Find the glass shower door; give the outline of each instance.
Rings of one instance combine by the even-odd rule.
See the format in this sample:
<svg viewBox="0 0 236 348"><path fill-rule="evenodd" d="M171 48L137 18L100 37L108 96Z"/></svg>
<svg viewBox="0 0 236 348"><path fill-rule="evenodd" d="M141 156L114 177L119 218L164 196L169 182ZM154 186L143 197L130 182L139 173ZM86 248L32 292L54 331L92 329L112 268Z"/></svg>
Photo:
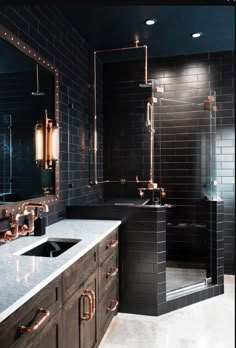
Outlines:
<svg viewBox="0 0 236 348"><path fill-rule="evenodd" d="M11 131L12 133L11 126L11 115L3 113L0 113L0 204L6 202L6 196L12 193L12 185L11 181L12 175L12 138Z"/></svg>
<svg viewBox="0 0 236 348"><path fill-rule="evenodd" d="M155 180L159 186L165 188L166 196L161 203L171 205L167 210L167 241L166 245L167 253L167 293L199 286L204 285L211 274L212 252L212 245L211 216L211 203L216 197L215 162L215 108L216 96L214 91L203 91L196 89L187 93L175 91L175 97L170 97L174 93L165 92L159 85L159 80L153 80L153 87L155 130Z"/></svg>

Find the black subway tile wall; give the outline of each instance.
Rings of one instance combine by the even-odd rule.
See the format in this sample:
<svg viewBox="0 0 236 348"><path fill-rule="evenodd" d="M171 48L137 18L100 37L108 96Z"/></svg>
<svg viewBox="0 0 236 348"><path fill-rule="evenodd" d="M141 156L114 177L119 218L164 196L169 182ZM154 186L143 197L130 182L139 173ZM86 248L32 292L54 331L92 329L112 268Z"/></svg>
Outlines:
<svg viewBox="0 0 236 348"><path fill-rule="evenodd" d="M93 171L91 157L92 140L93 134L91 130L92 126L93 110L93 90L92 85L93 77L92 62L93 56L92 51L84 40L56 7L55 5L44 5L40 6L2 6L0 10L0 22L5 27L57 67L60 75L60 116L60 203L51 206L46 223L51 224L61 219L66 205L77 204L88 204L95 203L101 199L103 194L101 186L89 187L89 179L93 179ZM97 71L98 131L99 146L98 151L98 178L101 179L103 175L103 151L102 108L102 65L98 59Z"/></svg>
<svg viewBox="0 0 236 348"><path fill-rule="evenodd" d="M163 88L165 98L185 98L196 105L172 103L162 103L161 126L158 120L160 108L155 115L155 146L154 169L155 179L161 187L165 187L167 194L166 203L177 204L172 210L167 210L167 221L171 222L173 228L167 226L167 254L178 258L183 249L187 259L208 265L209 232L206 225L209 217L199 215L203 210L201 199L203 195L203 181L209 176L204 171L209 153L208 149L210 123L202 106L210 88L215 90L217 110L216 115L216 147L216 167L217 193L224 201L224 220L218 228L222 238L222 246L224 241L224 265L225 273L235 273L235 222L234 209L235 197L234 156L235 148L234 141L235 137L234 130L234 71L235 51L227 51L196 55L161 58L153 58L148 60L148 79L157 79ZM149 88L142 88L138 87L143 80L143 66L138 62L118 62L104 65L104 145L104 173L106 179L119 179L126 175L130 180L134 180L137 174L140 180L149 178L149 134L145 127L147 98L151 95ZM105 187L105 197L117 195L124 196L137 195L137 184L122 185L110 184ZM182 232L182 250L177 245L175 236L178 231L178 238ZM204 139L201 134L206 135Z"/></svg>
<svg viewBox="0 0 236 348"><path fill-rule="evenodd" d="M165 236L165 224L160 223L165 221L166 212L164 207L148 206L122 206L96 205L87 207L77 206L73 206L67 207L67 218L80 218L84 219L88 218L97 219L118 219L122 221L119 231L119 261L120 297L119 310L122 312L149 315L158 315L158 306L166 302L166 244L163 240L163 232ZM150 235L155 238L149 239Z"/></svg>
<svg viewBox="0 0 236 348"><path fill-rule="evenodd" d="M180 298L170 299L167 292L166 279L166 245L164 236L166 236L166 224L161 223L166 220L166 211L164 207L150 206L120 206L101 204L90 206L71 206L67 207L66 214L67 218L72 219L78 218L83 219L120 219L122 223L119 228L119 276L120 288L119 311L128 313L159 316L166 313L220 294L224 291L222 258L223 260L223 247L221 244L222 238L220 225L214 221L221 221L221 216L223 213L223 202L213 202L206 201L204 206L207 228L209 229L214 223L214 228L212 228L212 259L208 261L207 267L208 277L212 277L213 282L205 289L188 294L182 294ZM149 234L156 237L149 240Z"/></svg>
<svg viewBox="0 0 236 348"><path fill-rule="evenodd" d="M100 185L89 187L89 179L93 178L92 154L93 142L92 124L93 120L93 87L92 52L84 40L54 5L38 6L0 7L0 22L8 29L59 68L60 81L60 203L50 206L50 212L47 218L48 225L61 219L66 205L87 205L96 203L103 198L103 189ZM216 114L217 120L216 145L218 194L224 201L224 268L226 273L235 273L235 229L234 206L235 195L234 160L234 51L226 51L188 56L148 59L148 78L159 79L165 91L165 97L174 98L186 97L200 103L207 94L208 87L216 91L218 110ZM137 174L141 178L149 178L149 136L145 128L146 99L150 94L149 88L141 88L137 86L144 80L144 69L143 62L112 63L102 66L98 59L98 87L97 91L98 107L98 177L103 178L103 150L105 159L104 173L106 179L118 179L124 177L134 181ZM206 126L198 112L192 113L189 104L184 107L167 105L165 112L174 115L178 113L178 126L169 126L173 120L163 119L163 130L165 134L165 155L170 165L163 170L162 180L165 184L169 199L182 201L183 211L178 210L178 218L181 219L181 214L193 216L197 212L190 208L199 196L199 169L196 164L199 159L199 141L193 129ZM137 183L131 185L110 184L105 186L105 196L121 195L126 196L137 194ZM197 227L194 231L194 240L199 239L203 230ZM155 164L161 154L157 152L160 146L156 142ZM111 130L116 130L117 135L121 131L121 137L113 138ZM114 106L110 103L111 93L116 96ZM105 81L103 87L101 83L103 68L105 72ZM102 109L104 103L104 134ZM207 247L207 240L205 240L202 250ZM103 138L107 146L103 149ZM178 147L178 161L175 160ZM181 191L181 197L176 194Z"/></svg>

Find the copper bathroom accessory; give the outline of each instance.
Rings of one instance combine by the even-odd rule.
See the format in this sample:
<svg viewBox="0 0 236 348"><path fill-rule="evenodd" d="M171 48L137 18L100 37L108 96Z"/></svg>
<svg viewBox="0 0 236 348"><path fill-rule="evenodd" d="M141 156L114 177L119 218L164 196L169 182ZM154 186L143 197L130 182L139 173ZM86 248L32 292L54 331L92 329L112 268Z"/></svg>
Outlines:
<svg viewBox="0 0 236 348"><path fill-rule="evenodd" d="M45 94L44 92L40 92L39 83L39 66L36 62L36 91L31 93L33 96L44 96Z"/></svg>
<svg viewBox="0 0 236 348"><path fill-rule="evenodd" d="M43 315L41 319L35 323L32 327L20 326L19 328L21 333L28 332L26 333L31 333L36 331L45 321L50 315L50 311L43 308L38 308L36 312L36 314L41 313L43 313Z"/></svg>
<svg viewBox="0 0 236 348"><path fill-rule="evenodd" d="M112 300L110 306L105 310L108 312L113 312L118 308L119 302L116 300Z"/></svg>
<svg viewBox="0 0 236 348"><path fill-rule="evenodd" d="M0 241L3 242L7 242L13 240L17 238L21 235L22 236L24 236L29 233L33 233L34 229L34 223L35 221L38 217L38 211L42 209L45 213L49 211L48 205L43 203L25 202L22 207L22 211L18 213L15 216L12 212L10 215L10 227L9 229L4 231L0 231ZM22 225L18 224L21 217L26 217L26 215L29 219L29 225L23 223Z"/></svg>
<svg viewBox="0 0 236 348"><path fill-rule="evenodd" d="M106 273L106 278L111 277L113 277L117 275L118 273L118 268L117 267L113 267L109 270L111 271Z"/></svg>
<svg viewBox="0 0 236 348"><path fill-rule="evenodd" d="M93 290L89 289L85 289L81 296L81 297L83 300L88 299L89 307L89 311L87 312L83 311L83 313L81 317L81 320L89 321L92 320L93 317L95 313L96 307L96 296Z"/></svg>
<svg viewBox="0 0 236 348"><path fill-rule="evenodd" d="M36 164L41 167L45 169L52 169L56 164L59 158L59 127L56 121L48 117L47 109L45 110L45 114L44 119L36 123L35 130L35 156Z"/></svg>

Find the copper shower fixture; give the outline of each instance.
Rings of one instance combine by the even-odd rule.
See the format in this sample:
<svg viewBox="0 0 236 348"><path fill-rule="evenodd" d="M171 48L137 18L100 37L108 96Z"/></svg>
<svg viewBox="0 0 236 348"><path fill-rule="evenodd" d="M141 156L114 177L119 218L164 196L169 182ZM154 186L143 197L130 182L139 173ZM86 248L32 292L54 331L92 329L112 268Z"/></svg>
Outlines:
<svg viewBox="0 0 236 348"><path fill-rule="evenodd" d="M93 148L94 170L94 179L90 181L90 185L96 185L102 183L108 182L109 181L98 182L97 167L97 158L98 144L97 123L97 81L96 64L97 54L101 53L112 52L130 50L143 48L145 51L144 72L144 83L139 85L141 87L148 87L152 86L148 83L147 76L147 45L138 46L139 42L138 38L136 38L134 44L135 42L135 45L130 47L125 47L110 49L98 50L93 52L94 74L94 111L93 125L94 131L93 144Z"/></svg>

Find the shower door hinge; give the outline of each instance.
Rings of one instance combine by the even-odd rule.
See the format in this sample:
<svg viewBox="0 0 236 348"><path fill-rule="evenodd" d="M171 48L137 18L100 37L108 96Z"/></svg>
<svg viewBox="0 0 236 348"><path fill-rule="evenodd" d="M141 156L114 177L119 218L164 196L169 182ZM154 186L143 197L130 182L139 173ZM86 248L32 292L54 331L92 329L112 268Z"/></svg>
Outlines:
<svg viewBox="0 0 236 348"><path fill-rule="evenodd" d="M156 87L156 91L162 93L164 92L164 88L162 87Z"/></svg>
<svg viewBox="0 0 236 348"><path fill-rule="evenodd" d="M205 284L208 285L212 283L212 277L207 277L209 278L205 278Z"/></svg>

